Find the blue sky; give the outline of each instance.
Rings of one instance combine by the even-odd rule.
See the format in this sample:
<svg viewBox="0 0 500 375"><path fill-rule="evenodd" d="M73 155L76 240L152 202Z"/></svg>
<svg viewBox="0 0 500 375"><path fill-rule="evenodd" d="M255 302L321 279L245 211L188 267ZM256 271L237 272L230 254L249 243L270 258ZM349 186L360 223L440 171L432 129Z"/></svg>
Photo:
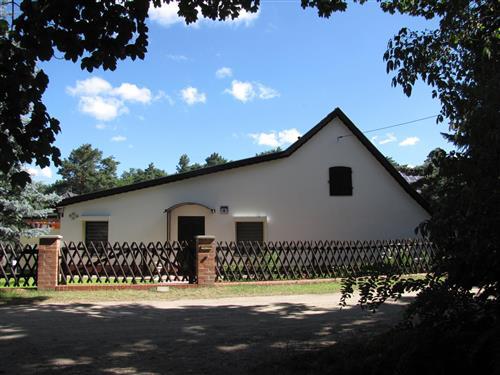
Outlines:
<svg viewBox="0 0 500 375"><path fill-rule="evenodd" d="M200 21L194 26L185 26L175 13L175 5L155 11L150 20L150 42L146 58L142 61L122 61L114 72L99 70L90 73L80 70L79 66L59 59L40 65L49 75L51 82L44 98L50 113L61 121L62 130L56 142L64 157L83 143L89 143L103 151L105 156L112 155L120 162L119 173L128 168L144 168L151 162L170 173L174 173L180 154L187 153L193 162L202 162L211 152L218 152L230 160L245 158L276 146L287 147L298 135L306 132L334 108L339 106L362 131L377 128L433 115L439 113L439 102L431 98L429 87L418 83L409 99L398 88L392 88L382 58L389 39L403 26L418 29L434 26L423 19L384 14L375 3L350 6L347 12L323 20L312 10L302 10L296 1L264 1L257 15L246 14L235 22ZM447 130L445 125L436 125L434 118L409 125L367 134L384 155L392 156L401 163L417 164L422 162L430 150L436 147L450 148L439 133ZM38 171L36 179L49 182L57 178L54 166L50 170Z"/></svg>

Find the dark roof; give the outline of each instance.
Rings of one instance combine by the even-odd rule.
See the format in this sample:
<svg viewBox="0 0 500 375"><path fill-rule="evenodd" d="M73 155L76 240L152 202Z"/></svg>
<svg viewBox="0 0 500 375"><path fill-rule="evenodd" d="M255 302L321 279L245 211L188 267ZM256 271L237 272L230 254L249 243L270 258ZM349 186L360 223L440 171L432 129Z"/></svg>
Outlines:
<svg viewBox="0 0 500 375"><path fill-rule="evenodd" d="M63 206L109 196L179 181L187 179L246 166L284 158L288 157L296 151L310 139L326 125L336 118L339 118L346 126L373 155L411 197L417 201L424 209L430 212L428 204L406 181L392 165L362 133L346 115L342 112L340 108L336 108L315 126L286 149L280 152L272 153L239 160L215 166L177 174L128 185L67 198L60 202L58 206Z"/></svg>

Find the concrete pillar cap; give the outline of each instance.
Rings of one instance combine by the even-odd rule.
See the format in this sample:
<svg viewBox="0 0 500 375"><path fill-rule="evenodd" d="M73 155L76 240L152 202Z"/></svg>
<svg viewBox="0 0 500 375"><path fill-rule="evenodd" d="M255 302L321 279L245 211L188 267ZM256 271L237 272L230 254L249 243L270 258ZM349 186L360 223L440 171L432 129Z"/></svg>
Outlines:
<svg viewBox="0 0 500 375"><path fill-rule="evenodd" d="M216 237L213 235L198 235L194 237L196 238L194 239L208 239L215 240Z"/></svg>

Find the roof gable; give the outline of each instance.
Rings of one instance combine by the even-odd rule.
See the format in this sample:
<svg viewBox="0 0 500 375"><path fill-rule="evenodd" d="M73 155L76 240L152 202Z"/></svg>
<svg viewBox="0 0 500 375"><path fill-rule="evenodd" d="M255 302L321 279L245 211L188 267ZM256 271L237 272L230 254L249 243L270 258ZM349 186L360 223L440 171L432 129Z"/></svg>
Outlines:
<svg viewBox="0 0 500 375"><path fill-rule="evenodd" d="M288 157L296 151L324 127L334 119L339 118L343 123L352 133L368 150L410 196L427 211L431 212L427 203L408 183L394 167L366 137L362 133L346 115L342 112L340 108L336 108L324 118L320 122L284 151L243 159L211 167L204 168L188 172L168 176L133 184L90 193L63 199L58 206L64 206L109 196L133 191L179 181L237 168L280 159Z"/></svg>

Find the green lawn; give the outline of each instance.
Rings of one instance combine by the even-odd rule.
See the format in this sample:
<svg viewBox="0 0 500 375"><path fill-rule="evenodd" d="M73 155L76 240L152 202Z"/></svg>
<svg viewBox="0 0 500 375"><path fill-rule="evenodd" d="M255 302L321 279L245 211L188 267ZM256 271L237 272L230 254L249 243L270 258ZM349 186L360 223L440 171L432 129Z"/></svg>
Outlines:
<svg viewBox="0 0 500 375"><path fill-rule="evenodd" d="M15 280L12 278L9 279L9 285L7 285L7 280L4 278L0 278L0 288L9 287L15 287L32 288L36 288L35 281L32 277L28 278L20 277L18 280L18 285L15 285Z"/></svg>
<svg viewBox="0 0 500 375"><path fill-rule="evenodd" d="M267 285L263 286L255 285L240 285L194 288L180 288L170 287L169 291L165 292L157 292L156 289L148 290L114 290L92 291L61 291L57 292L43 291L39 291L32 289L0 289L0 304L13 303L48 302L64 302L64 303L75 302L121 301L166 300L195 299L252 296L279 295L308 294L318 294L335 293L340 291L340 281L328 282L309 284Z"/></svg>

